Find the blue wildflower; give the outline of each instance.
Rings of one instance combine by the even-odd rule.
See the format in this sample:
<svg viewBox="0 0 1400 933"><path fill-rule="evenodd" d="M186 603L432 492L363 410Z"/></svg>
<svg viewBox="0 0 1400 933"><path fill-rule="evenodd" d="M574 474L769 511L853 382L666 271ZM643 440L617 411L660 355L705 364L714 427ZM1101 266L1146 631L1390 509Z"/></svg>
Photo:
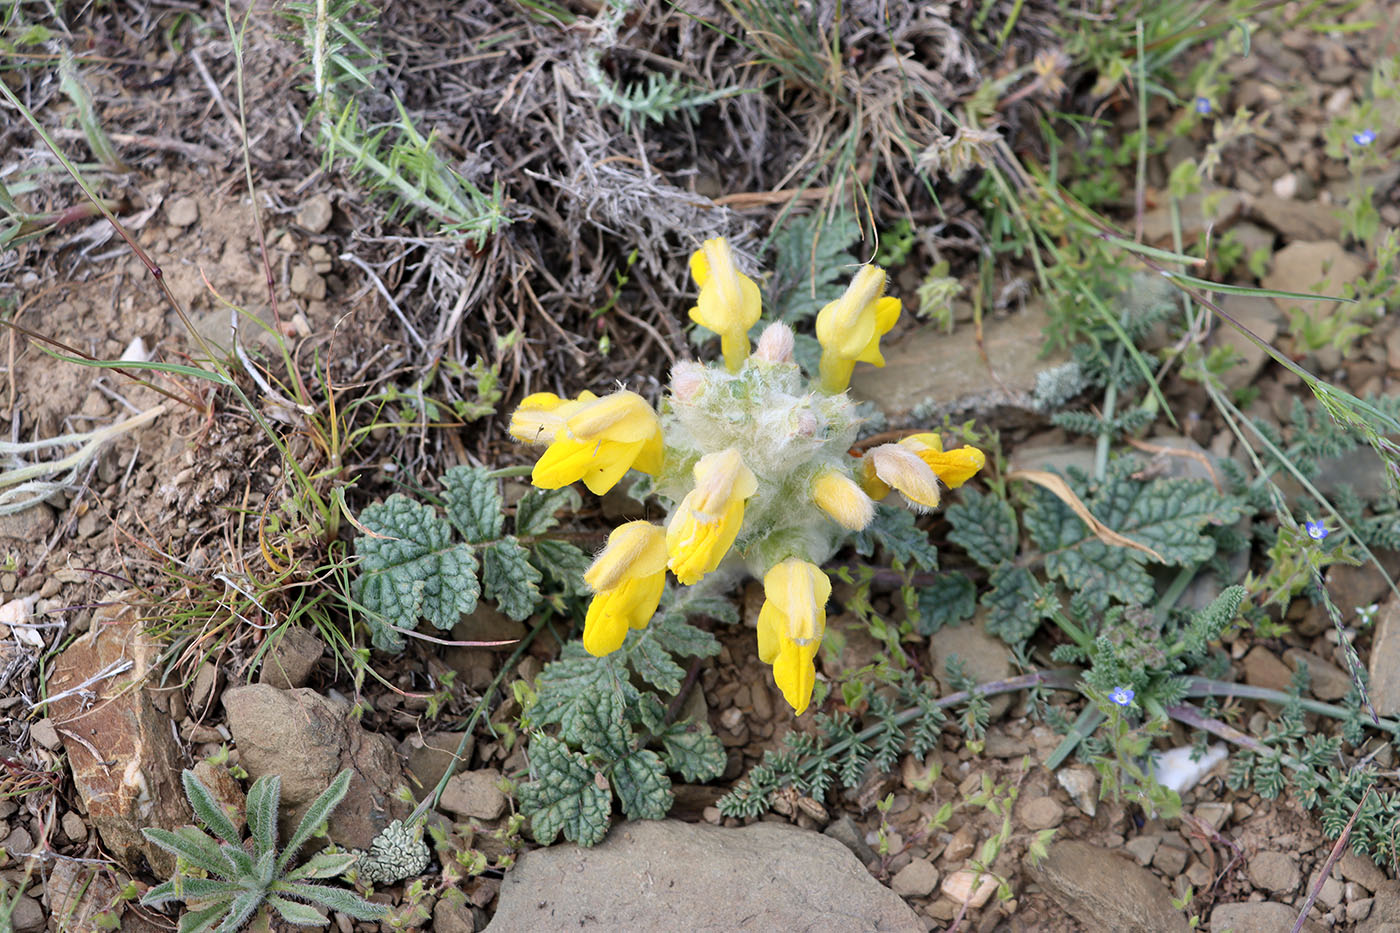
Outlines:
<svg viewBox="0 0 1400 933"><path fill-rule="evenodd" d="M1320 541L1326 538L1329 532L1324 523L1320 521L1308 521L1305 526L1307 534L1313 539Z"/></svg>
<svg viewBox="0 0 1400 933"><path fill-rule="evenodd" d="M1373 144L1377 138L1377 133L1372 128L1366 128L1355 132L1352 136L1352 140L1356 145L1364 147Z"/></svg>
<svg viewBox="0 0 1400 933"><path fill-rule="evenodd" d="M1194 106L1197 113L1203 115L1207 115L1211 113L1213 108L1209 99L1203 96L1199 96L1195 98Z"/></svg>
<svg viewBox="0 0 1400 933"><path fill-rule="evenodd" d="M1110 695L1111 701L1117 705L1125 707L1132 703L1135 697L1135 692L1131 687L1125 686L1119 686L1114 689Z"/></svg>

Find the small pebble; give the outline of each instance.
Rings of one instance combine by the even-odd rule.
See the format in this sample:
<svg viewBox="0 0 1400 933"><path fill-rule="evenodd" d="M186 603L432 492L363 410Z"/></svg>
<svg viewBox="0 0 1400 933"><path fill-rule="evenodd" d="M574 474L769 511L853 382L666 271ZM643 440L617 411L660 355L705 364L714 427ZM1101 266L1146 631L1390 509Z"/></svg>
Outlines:
<svg viewBox="0 0 1400 933"><path fill-rule="evenodd" d="M199 209L197 201L190 197L181 197L170 204L167 210L167 218L172 225L183 228L187 228L194 224L199 218Z"/></svg>

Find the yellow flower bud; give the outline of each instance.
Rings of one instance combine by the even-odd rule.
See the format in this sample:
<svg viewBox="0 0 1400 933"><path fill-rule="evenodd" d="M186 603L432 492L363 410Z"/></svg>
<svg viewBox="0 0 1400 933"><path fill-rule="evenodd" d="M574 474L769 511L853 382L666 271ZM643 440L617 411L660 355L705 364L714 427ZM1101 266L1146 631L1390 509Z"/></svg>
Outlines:
<svg viewBox="0 0 1400 933"><path fill-rule="evenodd" d="M588 653L601 657L618 649L622 644L629 628L644 628L656 611L665 583L666 562L665 535L660 527L645 521L633 521L614 529L605 547L584 575L584 581L596 592L586 615L583 643Z"/></svg>
<svg viewBox="0 0 1400 933"><path fill-rule="evenodd" d="M690 310L689 316L695 323L716 333L721 337L721 347L727 369L736 373L749 354L748 332L757 322L761 314L761 298L757 283L736 270L728 243L723 237L706 240L690 259L691 275L700 289L697 305Z"/></svg>
<svg viewBox="0 0 1400 933"><path fill-rule="evenodd" d="M568 404L567 415L556 425L548 448L536 464L532 476L533 485L548 489L558 488L581 479L592 492L601 495L612 489L630 467L653 475L660 470L663 448L662 433L657 415L641 396L626 390L598 398L581 396L577 403L565 403L543 414L556 416ZM529 423L522 418L522 429L528 429Z"/></svg>
<svg viewBox="0 0 1400 933"><path fill-rule="evenodd" d="M666 532L666 543L670 568L683 585L692 585L717 567L733 543L743 523L745 501L757 491L756 477L744 464L737 449L731 448L702 456L692 470L697 484L682 500L671 519Z"/></svg>
<svg viewBox="0 0 1400 933"><path fill-rule="evenodd" d="M511 436L520 441L533 444L547 444L553 441L556 433L570 414L578 409L582 403L597 398L591 392L582 393L578 401L570 402L550 392L533 393L524 398L512 415L508 430Z"/></svg>
<svg viewBox="0 0 1400 933"><path fill-rule="evenodd" d="M841 526L852 531L863 530L874 518L875 504L857 483L843 473L833 469L824 471L815 478L811 487L812 499L823 511Z"/></svg>
<svg viewBox="0 0 1400 933"><path fill-rule="evenodd" d="M807 561L791 558L772 567L764 576L765 601L758 619L758 647L760 659L772 665L774 679L797 716L809 706L815 681L815 657L825 630L825 606L831 591L830 581L821 569Z"/></svg>
<svg viewBox="0 0 1400 933"><path fill-rule="evenodd" d="M883 297L885 272L874 265L863 265L841 298L825 306L817 315L816 326L817 337L823 349L820 365L822 390L830 394L842 392L848 387L851 373L856 362L866 362L883 368L884 359L879 348L880 337L889 332L897 321L901 311L901 304L898 298Z"/></svg>

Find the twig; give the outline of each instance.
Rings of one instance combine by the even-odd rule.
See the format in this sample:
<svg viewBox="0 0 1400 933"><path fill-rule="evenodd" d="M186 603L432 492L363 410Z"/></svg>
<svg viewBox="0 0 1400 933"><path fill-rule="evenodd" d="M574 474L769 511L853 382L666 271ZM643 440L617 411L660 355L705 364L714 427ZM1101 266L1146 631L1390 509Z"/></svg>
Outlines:
<svg viewBox="0 0 1400 933"><path fill-rule="evenodd" d="M1363 796L1337 839L1324 864L1315 884L1309 893L1292 928L1292 933L1299 933L1304 925L1309 911L1319 895L1321 888L1329 876L1335 864L1340 858L1352 831L1353 827L1371 792L1373 786L1369 785L1365 788Z"/></svg>

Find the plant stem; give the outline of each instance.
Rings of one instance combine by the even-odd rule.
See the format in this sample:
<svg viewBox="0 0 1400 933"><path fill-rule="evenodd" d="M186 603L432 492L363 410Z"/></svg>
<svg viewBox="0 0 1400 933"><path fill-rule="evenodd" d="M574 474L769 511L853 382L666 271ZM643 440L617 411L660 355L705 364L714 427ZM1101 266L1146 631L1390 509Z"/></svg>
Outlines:
<svg viewBox="0 0 1400 933"><path fill-rule="evenodd" d="M1295 701L1305 711L1340 719L1347 719L1353 713L1344 707L1319 701L1294 697L1286 692L1255 686L1217 681L1200 677L1189 677L1186 696L1193 697L1212 696L1261 700L1283 704ZM1400 721L1381 719L1374 723L1377 727L1400 737Z"/></svg>

